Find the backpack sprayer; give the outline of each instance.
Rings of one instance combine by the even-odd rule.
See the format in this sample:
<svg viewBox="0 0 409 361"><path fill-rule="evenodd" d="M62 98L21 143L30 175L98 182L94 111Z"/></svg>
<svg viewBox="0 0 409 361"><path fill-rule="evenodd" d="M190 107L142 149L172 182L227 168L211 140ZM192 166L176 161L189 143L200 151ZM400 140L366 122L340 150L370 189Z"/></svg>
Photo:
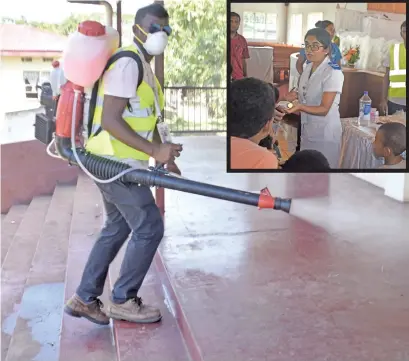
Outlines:
<svg viewBox="0 0 409 361"><path fill-rule="evenodd" d="M290 213L291 199L284 199L272 196L267 188L263 189L259 194L203 183L176 176L165 170L151 169L136 169L122 162L89 153L79 144L81 131L83 126L84 100L84 88L93 87L98 87L99 80L119 43L119 35L116 30L94 21L85 21L79 25L78 31L70 36L63 58L63 63L65 76L68 80L62 88L57 107L55 123L55 136L47 148L48 155L66 160L71 165L77 165L90 177L96 182L107 183L118 181L126 183L134 183L151 187L155 186L229 201L264 208L279 210ZM57 154L50 152L54 144ZM92 118L93 114L89 114L88 120ZM93 100L91 96L91 105Z"/></svg>

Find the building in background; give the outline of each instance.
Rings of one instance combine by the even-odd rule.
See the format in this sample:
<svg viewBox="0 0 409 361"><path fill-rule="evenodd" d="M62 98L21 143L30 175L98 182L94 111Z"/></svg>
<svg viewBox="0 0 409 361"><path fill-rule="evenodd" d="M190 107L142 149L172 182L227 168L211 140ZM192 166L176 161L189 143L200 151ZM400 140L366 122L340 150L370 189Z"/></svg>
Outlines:
<svg viewBox="0 0 409 361"><path fill-rule="evenodd" d="M0 96L7 95L13 102L20 101L25 97L37 98L37 85L49 79L51 68L51 63L55 60L61 57L67 38L63 36L47 31L41 30L27 25L7 24L0 24L0 79L2 79L0 87Z"/></svg>

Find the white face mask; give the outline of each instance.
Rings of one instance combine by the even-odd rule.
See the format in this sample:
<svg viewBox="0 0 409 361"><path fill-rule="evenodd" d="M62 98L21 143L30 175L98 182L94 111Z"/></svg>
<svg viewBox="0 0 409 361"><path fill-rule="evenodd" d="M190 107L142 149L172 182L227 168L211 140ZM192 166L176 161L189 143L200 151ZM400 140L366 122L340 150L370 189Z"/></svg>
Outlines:
<svg viewBox="0 0 409 361"><path fill-rule="evenodd" d="M155 33L151 33L147 34L139 25L136 25L147 37L146 41L143 44L140 40L140 39L136 37L137 40L142 43L143 46L149 55L155 56L160 55L163 53L168 43L168 38L167 34L163 31L160 31Z"/></svg>
<svg viewBox="0 0 409 361"><path fill-rule="evenodd" d="M168 38L167 34L163 31L162 31L151 34L150 32L147 36L145 43L143 43L143 46L149 55L155 56L160 55L164 52L166 47L168 43Z"/></svg>

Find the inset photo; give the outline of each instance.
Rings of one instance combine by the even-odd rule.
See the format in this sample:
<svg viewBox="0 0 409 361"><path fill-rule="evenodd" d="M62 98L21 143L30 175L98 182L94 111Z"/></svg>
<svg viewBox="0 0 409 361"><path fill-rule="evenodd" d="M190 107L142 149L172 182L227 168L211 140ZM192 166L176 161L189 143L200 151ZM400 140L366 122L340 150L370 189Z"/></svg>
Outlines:
<svg viewBox="0 0 409 361"><path fill-rule="evenodd" d="M373 7L380 4L360 3L322 3L316 4L290 3L232 3L230 5L230 35L228 39L229 77L227 124L227 172L238 172L280 170L287 172L383 172L387 171L402 172L407 169L406 161L407 139L406 114L406 12L400 13L400 7L396 7L396 15L387 18Z"/></svg>

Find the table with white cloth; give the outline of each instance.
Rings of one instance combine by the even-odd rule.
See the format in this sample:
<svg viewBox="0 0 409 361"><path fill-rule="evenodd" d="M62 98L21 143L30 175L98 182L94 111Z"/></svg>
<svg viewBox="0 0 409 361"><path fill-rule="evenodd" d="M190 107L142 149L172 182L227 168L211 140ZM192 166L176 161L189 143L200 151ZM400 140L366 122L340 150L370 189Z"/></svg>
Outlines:
<svg viewBox="0 0 409 361"><path fill-rule="evenodd" d="M382 160L376 159L373 153L373 149L372 144L375 138L376 132L380 125L362 126L358 126L357 118L341 118L342 130L342 138L341 153L339 165L339 169L374 169L378 168L383 164ZM397 121L402 122L402 120L394 119L390 116L390 121Z"/></svg>

